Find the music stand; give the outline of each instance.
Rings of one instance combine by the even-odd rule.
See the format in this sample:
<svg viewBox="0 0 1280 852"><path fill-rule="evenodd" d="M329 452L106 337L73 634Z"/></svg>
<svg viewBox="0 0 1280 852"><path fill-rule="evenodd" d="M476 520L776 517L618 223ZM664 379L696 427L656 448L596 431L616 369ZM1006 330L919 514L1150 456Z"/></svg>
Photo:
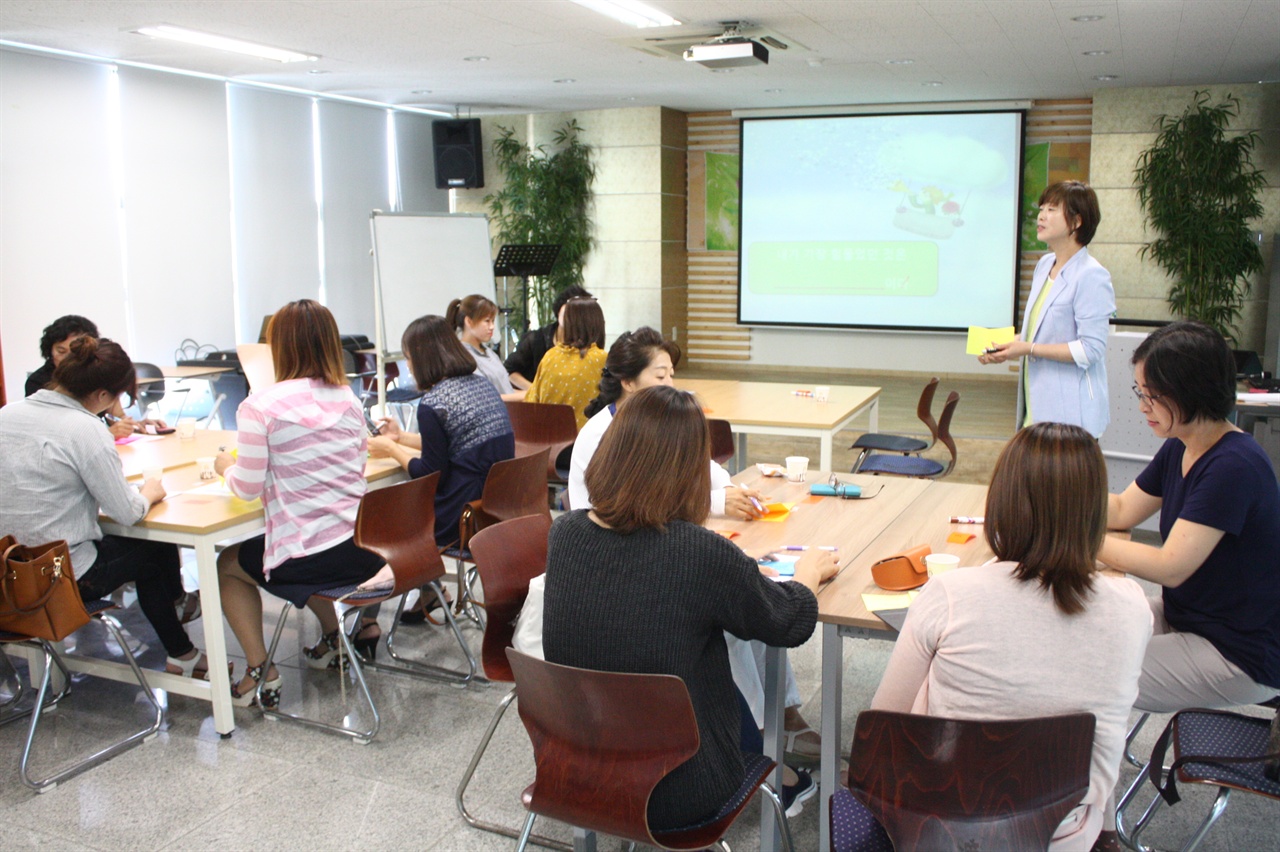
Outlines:
<svg viewBox="0 0 1280 852"><path fill-rule="evenodd" d="M523 331L528 331L529 323L527 306L528 280L530 276L545 276L551 272L562 246L554 244L511 245L502 245L494 262L494 276L515 276L521 279L520 304L524 306ZM510 306L505 306L501 311L505 320L511 310Z"/></svg>

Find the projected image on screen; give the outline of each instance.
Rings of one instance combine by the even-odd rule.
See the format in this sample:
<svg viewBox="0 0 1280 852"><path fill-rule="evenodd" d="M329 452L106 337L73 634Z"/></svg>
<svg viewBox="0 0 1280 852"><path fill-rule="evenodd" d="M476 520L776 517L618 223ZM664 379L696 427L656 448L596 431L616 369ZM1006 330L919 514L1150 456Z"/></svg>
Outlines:
<svg viewBox="0 0 1280 852"><path fill-rule="evenodd" d="M962 329L972 325L998 327L1013 324L1016 286L1022 112L987 112L751 119L742 121L742 151L739 319L742 323L932 329Z"/></svg>

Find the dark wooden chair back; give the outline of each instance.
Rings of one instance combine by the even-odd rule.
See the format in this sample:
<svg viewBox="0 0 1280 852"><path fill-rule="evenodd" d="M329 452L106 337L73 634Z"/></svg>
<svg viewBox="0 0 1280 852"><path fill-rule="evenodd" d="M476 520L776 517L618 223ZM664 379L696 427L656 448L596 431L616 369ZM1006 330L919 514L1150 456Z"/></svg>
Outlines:
<svg viewBox="0 0 1280 852"><path fill-rule="evenodd" d="M735 452L735 445L730 423L726 420L720 419L708 419L707 423L709 427L712 459L718 464L723 465L731 459Z"/></svg>
<svg viewBox="0 0 1280 852"><path fill-rule="evenodd" d="M445 574L445 567L434 537L434 500L440 474L436 473L380 489L367 491L361 501L356 521L354 540L361 548L375 552L390 565L395 576L395 588L387 597L403 594L439 578Z"/></svg>
<svg viewBox="0 0 1280 852"><path fill-rule="evenodd" d="M495 463L487 474L481 499L467 504L459 520L459 549L469 549L474 533L500 522L530 515L550 516L547 494L546 469L548 450L544 448L534 453Z"/></svg>
<svg viewBox="0 0 1280 852"><path fill-rule="evenodd" d="M858 717L850 759L849 786L854 796L866 806L886 830L896 849L1046 849L1056 827L1082 799L1088 788L1095 719L1090 713L1018 720L966 721L882 711L864 711Z"/></svg>
<svg viewBox="0 0 1280 852"><path fill-rule="evenodd" d="M558 455L567 448L572 446L577 436L577 423L573 408L568 405L558 404L508 401L506 405L513 429L517 456L528 455L544 448L549 450L546 474L546 480L558 480L555 464Z"/></svg>
<svg viewBox="0 0 1280 852"><path fill-rule="evenodd" d="M530 580L545 572L548 536L551 520L548 514L527 516L501 522L480 531L471 539L471 550L485 593L486 620L482 646L482 661L486 677L491 681L512 682L514 678L505 651L511 646L517 618L526 599Z"/></svg>
<svg viewBox="0 0 1280 852"><path fill-rule="evenodd" d="M352 352L356 369L356 375L361 381L361 388L367 392L374 392L378 391L377 357L375 353L365 352ZM399 377L399 368L396 361L389 360L385 362L383 379L389 384Z"/></svg>
<svg viewBox="0 0 1280 852"><path fill-rule="evenodd" d="M931 436L928 449L938 440L939 426L932 413L932 405L940 379L934 376L923 389L917 405L917 418L929 429Z"/></svg>
<svg viewBox="0 0 1280 852"><path fill-rule="evenodd" d="M665 775L698 752L699 742L697 723L686 686L680 678L668 675L599 672L550 663L507 649L519 695L518 710L533 743L536 763L536 780L524 793L525 805L530 811L579 827L659 847L647 828L647 803L652 790ZM705 848L713 839L691 848Z"/></svg>
<svg viewBox="0 0 1280 852"><path fill-rule="evenodd" d="M954 468L957 460L957 447L950 431L952 419L959 402L960 396L958 392L952 391L947 398L937 426L936 439L942 442L947 448L950 454L950 461L944 471L938 474L935 478L942 478L948 476Z"/></svg>

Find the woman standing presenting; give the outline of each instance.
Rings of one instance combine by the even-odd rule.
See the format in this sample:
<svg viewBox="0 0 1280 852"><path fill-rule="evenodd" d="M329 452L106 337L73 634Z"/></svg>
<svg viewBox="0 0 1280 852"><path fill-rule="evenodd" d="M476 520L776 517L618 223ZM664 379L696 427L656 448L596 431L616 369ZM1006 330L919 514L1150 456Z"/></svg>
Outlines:
<svg viewBox="0 0 1280 852"><path fill-rule="evenodd" d="M1017 418L1019 429L1037 422L1062 422L1081 426L1096 438L1101 436L1110 419L1105 361L1109 319L1115 312L1115 296L1109 272L1090 256L1086 247L1092 239L1101 220L1096 193L1080 181L1064 181L1048 187L1040 197L1036 234L1051 250L1037 263L1019 338L1004 344L997 344L978 358L982 364L999 364L1015 358L1021 360Z"/></svg>
<svg viewBox="0 0 1280 852"><path fill-rule="evenodd" d="M1122 494L1110 496L1108 524L1111 529L1129 529L1159 511L1160 547L1108 537L1099 558L1110 566L1164 586L1161 597L1150 600L1157 627L1144 661L1136 709L1152 712L1170 712L1198 706L1220 707L1266 701L1280 691L1280 487L1268 456L1255 440L1227 420L1235 404L1235 364L1228 345L1219 333L1198 322L1178 322L1154 331L1133 353L1135 389L1141 413L1156 436L1167 439L1150 464Z"/></svg>

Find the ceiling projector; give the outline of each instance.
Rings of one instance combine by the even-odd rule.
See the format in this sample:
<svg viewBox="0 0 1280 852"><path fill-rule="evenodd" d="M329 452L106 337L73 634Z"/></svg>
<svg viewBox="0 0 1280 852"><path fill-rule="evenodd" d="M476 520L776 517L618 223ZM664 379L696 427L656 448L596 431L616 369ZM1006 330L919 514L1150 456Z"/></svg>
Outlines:
<svg viewBox="0 0 1280 852"><path fill-rule="evenodd" d="M740 23L726 24L724 32L719 36L704 43L691 45L683 54L685 61L696 62L710 68L727 68L769 64L769 49L763 44L741 35L739 29Z"/></svg>

